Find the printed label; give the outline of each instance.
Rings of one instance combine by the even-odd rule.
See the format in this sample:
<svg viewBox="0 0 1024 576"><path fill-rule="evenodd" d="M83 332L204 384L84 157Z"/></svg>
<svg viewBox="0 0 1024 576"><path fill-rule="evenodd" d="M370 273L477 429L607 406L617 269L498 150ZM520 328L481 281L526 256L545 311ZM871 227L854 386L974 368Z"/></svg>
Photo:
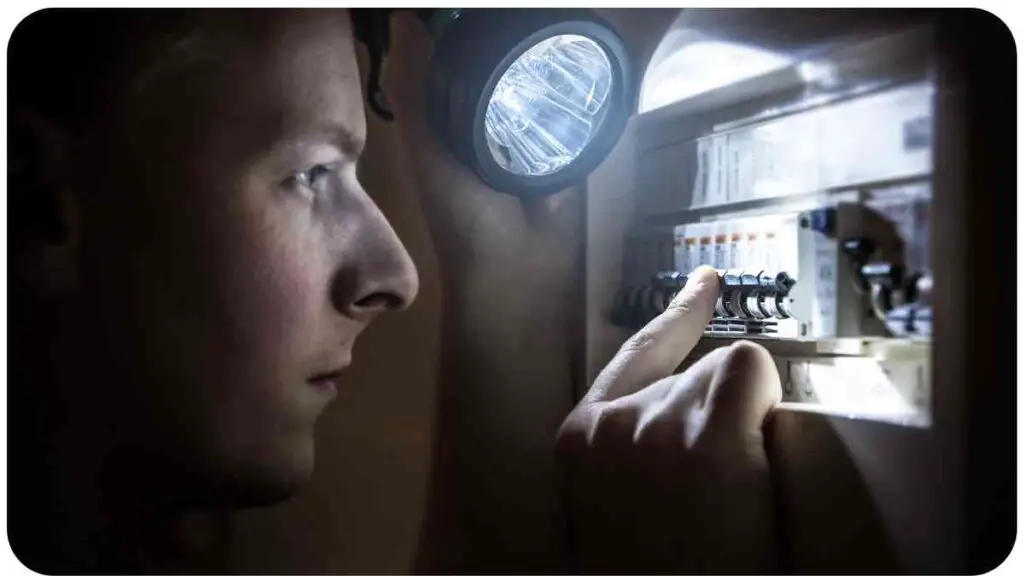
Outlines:
<svg viewBox="0 0 1024 576"><path fill-rule="evenodd" d="M700 207L707 204L709 163L710 143L707 139L699 139L697 142L697 169L693 184L694 186L692 207Z"/></svg>
<svg viewBox="0 0 1024 576"><path fill-rule="evenodd" d="M837 249L835 241L821 234L814 234L814 248L816 277L815 288L816 293L812 324L812 337L837 337L837 306L836 299L837 257Z"/></svg>
<svg viewBox="0 0 1024 576"><path fill-rule="evenodd" d="M710 236L702 236L699 241L699 260L698 265L713 265L714 261L713 254L713 238Z"/></svg>

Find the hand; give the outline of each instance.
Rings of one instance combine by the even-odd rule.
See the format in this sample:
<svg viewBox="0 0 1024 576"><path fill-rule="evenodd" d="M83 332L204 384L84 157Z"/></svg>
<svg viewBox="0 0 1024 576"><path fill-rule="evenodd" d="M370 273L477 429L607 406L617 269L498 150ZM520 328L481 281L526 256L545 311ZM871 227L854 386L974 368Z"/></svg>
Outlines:
<svg viewBox="0 0 1024 576"><path fill-rule="evenodd" d="M712 269L701 267L665 312L625 343L561 427L558 443L566 465L575 549L582 573L770 573L776 569L772 487L763 443L762 426L772 407L781 400L781 383L770 355L760 346L743 341L707 354L682 374L672 374L696 344L711 317L719 283Z"/></svg>
<svg viewBox="0 0 1024 576"><path fill-rule="evenodd" d="M573 240L579 217L578 192L567 191L546 198L524 201L512 195L499 193L487 186L453 157L430 131L424 119L425 82L434 42L420 21L410 11L395 11L391 18L391 45L383 73L382 86L392 107L401 136L418 177L421 199L439 254L442 267L481 267L492 261L504 267L517 266L534 274L572 269L572 251L566 248Z"/></svg>

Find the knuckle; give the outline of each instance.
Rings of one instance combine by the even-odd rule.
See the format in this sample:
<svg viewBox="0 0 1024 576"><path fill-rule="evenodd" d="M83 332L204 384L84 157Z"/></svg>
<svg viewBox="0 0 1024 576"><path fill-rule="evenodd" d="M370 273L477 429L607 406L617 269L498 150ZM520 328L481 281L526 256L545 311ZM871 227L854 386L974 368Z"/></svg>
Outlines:
<svg viewBox="0 0 1024 576"><path fill-rule="evenodd" d="M721 355L712 386L711 398L712 406L712 419L718 420L718 425L711 428L718 433L733 435L744 432L746 427L754 426L756 419L758 428L772 408L781 398L782 386L777 367L773 358L765 348L755 343L741 341L732 345ZM738 418L741 425L737 426L728 423Z"/></svg>
<svg viewBox="0 0 1024 576"><path fill-rule="evenodd" d="M618 444L625 438L632 438L632 433L639 416L635 407L619 402L611 402L603 406L595 413L588 437L590 446L596 448L611 444Z"/></svg>
<svg viewBox="0 0 1024 576"><path fill-rule="evenodd" d="M774 363L770 354L763 346L749 341L741 340L728 347L722 357L722 366L730 372L741 372L745 373L765 371L769 367L774 368Z"/></svg>
<svg viewBox="0 0 1024 576"><path fill-rule="evenodd" d="M670 418L663 415L656 415L640 423L636 428L633 434L633 443L639 446L649 447L676 444L681 437L682 423L676 419Z"/></svg>
<svg viewBox="0 0 1024 576"><path fill-rule="evenodd" d="M718 374L721 382L721 393L730 396L744 396L756 391L756 395L767 394L772 396L776 387L781 396L781 383L775 363L771 355L763 346L747 341L740 341L725 349L719 360ZM773 389L766 393L765 389Z"/></svg>
<svg viewBox="0 0 1024 576"><path fill-rule="evenodd" d="M563 422L556 435L556 449L562 453L577 453L585 449L589 442L589 433L591 426L591 411L578 408L570 413Z"/></svg>

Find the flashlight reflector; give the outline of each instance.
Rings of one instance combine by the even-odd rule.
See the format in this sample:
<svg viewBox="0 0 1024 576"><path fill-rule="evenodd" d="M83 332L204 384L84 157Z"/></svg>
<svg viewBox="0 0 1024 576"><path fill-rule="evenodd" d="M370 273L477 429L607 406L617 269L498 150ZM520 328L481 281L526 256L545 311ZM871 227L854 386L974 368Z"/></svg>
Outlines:
<svg viewBox="0 0 1024 576"><path fill-rule="evenodd" d="M490 97L485 117L486 141L491 154L499 166L515 175L542 176L557 172L574 162L586 148L600 128L607 115L614 74L609 56L597 42L582 35L562 34L543 40L529 49L510 66L497 83Z"/></svg>

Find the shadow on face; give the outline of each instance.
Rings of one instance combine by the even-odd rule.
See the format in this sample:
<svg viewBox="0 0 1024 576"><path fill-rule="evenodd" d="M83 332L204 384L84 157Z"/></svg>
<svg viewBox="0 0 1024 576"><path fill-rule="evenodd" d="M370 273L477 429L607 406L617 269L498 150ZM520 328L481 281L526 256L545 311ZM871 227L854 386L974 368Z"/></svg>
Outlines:
<svg viewBox="0 0 1024 576"><path fill-rule="evenodd" d="M63 233L43 235L34 223L19 227L19 254L33 299L61 308L57 370L72 412L93 423L102 422L104 442L130 461L150 464L144 483L159 482L191 505L247 505L277 502L293 494L310 476L314 460L313 425L343 379L356 336L380 313L408 306L419 285L414 266L390 226L355 178L365 134L364 102L347 11L250 11L122 11L86 17L61 10L37 13L18 29L11 41L12 70L18 71L17 58L37 58L31 47L59 36L60 23L70 18L80 27L94 21L114 48L97 48L85 79L71 71L53 81L75 82L66 96L95 106L85 111L50 106L24 89L15 112L29 150L20 192ZM27 217L12 201L12 220ZM88 88L100 96L75 98ZM20 69L39 67L31 60Z"/></svg>

